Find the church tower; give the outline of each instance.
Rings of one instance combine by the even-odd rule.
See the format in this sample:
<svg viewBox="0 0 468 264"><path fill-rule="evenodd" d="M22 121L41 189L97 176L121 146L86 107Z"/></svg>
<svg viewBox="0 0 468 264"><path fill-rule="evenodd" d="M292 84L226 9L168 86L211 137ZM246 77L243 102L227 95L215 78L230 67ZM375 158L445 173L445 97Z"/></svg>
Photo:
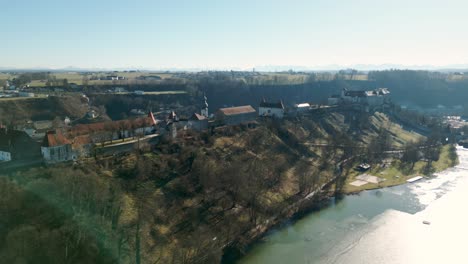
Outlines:
<svg viewBox="0 0 468 264"><path fill-rule="evenodd" d="M207 98L205 94L204 96L204 106L201 110L201 115L206 117L207 119L209 116L208 107Z"/></svg>

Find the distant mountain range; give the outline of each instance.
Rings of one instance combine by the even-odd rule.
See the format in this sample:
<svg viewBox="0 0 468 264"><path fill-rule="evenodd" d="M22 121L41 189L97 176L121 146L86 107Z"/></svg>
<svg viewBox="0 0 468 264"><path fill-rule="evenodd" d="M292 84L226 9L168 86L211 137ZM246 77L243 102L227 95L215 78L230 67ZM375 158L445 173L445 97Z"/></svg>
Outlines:
<svg viewBox="0 0 468 264"><path fill-rule="evenodd" d="M337 71L345 69L355 69L361 71L386 70L393 69L423 70L435 71L452 72L463 72L468 71L468 64L448 65L443 66L425 65L413 65L391 64L363 64L347 65L329 64L331 65L313 66L309 67L301 66L276 66L272 65L260 66L255 67L255 71L260 71L273 72L293 70L294 71Z"/></svg>
<svg viewBox="0 0 468 264"><path fill-rule="evenodd" d="M250 68L230 67L210 68L148 68L144 67L118 68L86 68L70 66L62 68L36 67L26 68L4 67L0 67L0 71L6 72L8 71L23 72L40 71L63 72L94 72L117 71L131 71L135 70L140 71L159 71L182 72L215 71L228 71L232 70L237 71L248 71L269 72L300 71L306 72L319 71L323 71L334 72L345 69L355 69L361 71L386 70L393 69L423 70L447 72L468 72L468 64L458 64L441 66L427 65L413 65L391 64L361 64L349 65L329 64L331 65L311 66L285 65L265 65L257 66Z"/></svg>

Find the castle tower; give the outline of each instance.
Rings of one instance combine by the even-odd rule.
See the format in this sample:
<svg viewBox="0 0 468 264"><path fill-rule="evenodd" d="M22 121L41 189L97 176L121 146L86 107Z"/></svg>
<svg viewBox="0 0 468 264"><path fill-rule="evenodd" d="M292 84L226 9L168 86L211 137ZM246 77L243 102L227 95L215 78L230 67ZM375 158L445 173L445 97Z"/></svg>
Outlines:
<svg viewBox="0 0 468 264"><path fill-rule="evenodd" d="M204 96L204 106L201 110L201 115L206 117L208 118L209 116L208 107L207 98L205 94Z"/></svg>

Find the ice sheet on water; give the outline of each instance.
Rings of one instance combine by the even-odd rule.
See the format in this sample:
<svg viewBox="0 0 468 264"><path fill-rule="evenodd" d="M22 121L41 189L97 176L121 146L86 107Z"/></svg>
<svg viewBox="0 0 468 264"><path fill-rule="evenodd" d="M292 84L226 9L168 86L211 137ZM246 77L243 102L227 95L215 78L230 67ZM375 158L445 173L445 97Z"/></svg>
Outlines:
<svg viewBox="0 0 468 264"><path fill-rule="evenodd" d="M420 204L427 206L429 204L455 188L457 181L463 177L468 175L468 171L463 168L468 168L468 152L466 149L462 149L458 148L457 152L459 156L460 165L453 168L448 169L440 173L435 174L436 177L432 178L429 180L423 180L409 185L411 192L415 194Z"/></svg>

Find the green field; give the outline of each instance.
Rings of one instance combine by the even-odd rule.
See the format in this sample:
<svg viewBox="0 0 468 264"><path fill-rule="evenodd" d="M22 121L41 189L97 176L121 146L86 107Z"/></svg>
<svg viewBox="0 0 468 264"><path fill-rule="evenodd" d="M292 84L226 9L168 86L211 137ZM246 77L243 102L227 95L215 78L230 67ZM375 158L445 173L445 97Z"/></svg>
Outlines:
<svg viewBox="0 0 468 264"><path fill-rule="evenodd" d="M355 186L348 184L354 181L356 177L363 173L352 170L349 174L346 181L345 192L350 193L358 192L364 190L386 187L398 185L406 183L406 180L416 176L424 176L424 168L428 162L424 161L419 161L415 163L414 168L410 171L401 168L401 162L398 160L394 160L390 166L386 168L382 168L379 166L375 166L365 173L367 174L379 177L386 180L378 184L368 183L361 186ZM432 167L435 172L440 172L450 167L452 163L449 157L449 145L444 145L441 150L439 160L432 162Z"/></svg>
<svg viewBox="0 0 468 264"><path fill-rule="evenodd" d="M173 73L157 72L97 72L88 74L77 72L56 72L51 74L53 76L58 80L68 79L67 80L69 84L73 83L79 85L83 85L83 79L87 77L89 85L120 85L135 84L153 82L158 82L158 80L144 81L146 80L139 80L138 77L147 76L158 76L163 79L173 78ZM122 76L126 78L125 80L111 81L113 80L89 80L92 78L102 78L109 75L113 75ZM47 80L33 80L28 84L32 87L42 87L46 86ZM6 73L0 73L0 80L4 80L13 79L19 75L15 75Z"/></svg>
<svg viewBox="0 0 468 264"><path fill-rule="evenodd" d="M0 80L5 80L12 79L12 75L5 73L0 73Z"/></svg>
<svg viewBox="0 0 468 264"><path fill-rule="evenodd" d="M0 101L12 101L23 100L27 100L42 99L47 98L47 95L43 94L36 94L35 97L14 97L4 98L0 98Z"/></svg>

